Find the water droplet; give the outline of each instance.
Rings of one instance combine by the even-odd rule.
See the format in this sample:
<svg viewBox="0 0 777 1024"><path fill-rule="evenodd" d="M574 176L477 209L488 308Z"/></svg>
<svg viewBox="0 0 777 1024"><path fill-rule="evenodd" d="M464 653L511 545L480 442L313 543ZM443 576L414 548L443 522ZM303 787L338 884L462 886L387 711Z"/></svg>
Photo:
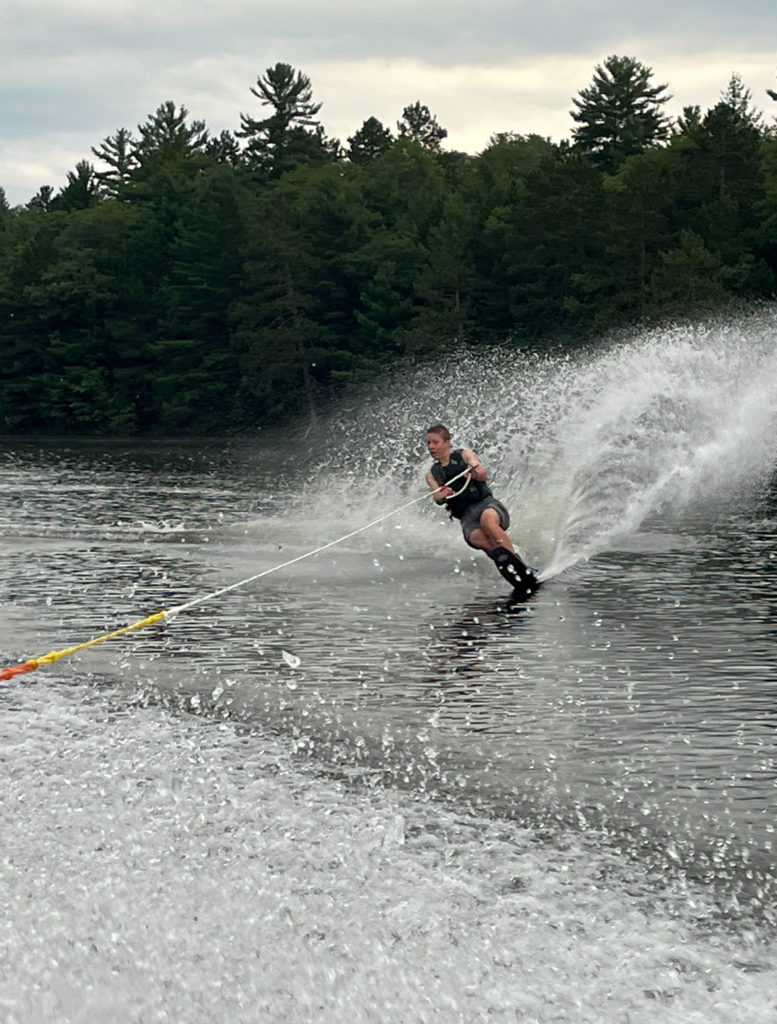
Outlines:
<svg viewBox="0 0 777 1024"><path fill-rule="evenodd" d="M301 662L300 658L290 653L285 650L282 650L282 656L285 662L292 668L297 668L300 666Z"/></svg>

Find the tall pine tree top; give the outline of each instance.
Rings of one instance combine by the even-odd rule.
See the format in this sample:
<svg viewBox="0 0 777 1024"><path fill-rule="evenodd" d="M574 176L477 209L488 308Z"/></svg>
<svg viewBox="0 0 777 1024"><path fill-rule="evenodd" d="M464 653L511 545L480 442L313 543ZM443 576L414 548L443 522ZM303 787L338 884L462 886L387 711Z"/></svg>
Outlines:
<svg viewBox="0 0 777 1024"><path fill-rule="evenodd" d="M593 84L581 90L573 102L577 109L569 112L578 125L573 131L573 139L577 148L590 154L607 171L615 171L626 158L665 141L671 131L671 122L660 109L671 97L666 94L667 85L651 85L652 70L631 57L609 56L602 65L596 65Z"/></svg>

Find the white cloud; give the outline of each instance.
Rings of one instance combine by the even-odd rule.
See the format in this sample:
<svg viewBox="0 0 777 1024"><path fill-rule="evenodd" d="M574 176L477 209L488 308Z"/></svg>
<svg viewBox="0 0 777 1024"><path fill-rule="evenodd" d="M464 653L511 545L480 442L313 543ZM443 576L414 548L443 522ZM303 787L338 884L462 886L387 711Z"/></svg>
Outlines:
<svg viewBox="0 0 777 1024"><path fill-rule="evenodd" d="M764 91L776 86L777 55L762 42L777 35L777 4L746 0L735 9L723 0L679 4L656 0L652 6L620 0L600 0L581 6L565 0L548 0L540 7L523 0L392 0L378 6L339 0L323 5L306 0L227 0L184 4L181 0L162 0L154 6L127 0L5 0L0 19L7 55L0 67L0 181L12 203L26 202L44 183L59 188L79 160L92 159L91 148L121 127L135 130L163 101L174 100L215 132L239 127L241 111L257 115L260 109L249 89L267 68L282 60L309 74L327 133L344 141L373 115L393 131L404 107L420 99L448 131L447 148L480 152L495 132L535 133L558 140L570 136L572 98L591 81L595 66L612 53L633 56L653 70L655 83L667 83L674 98L666 111L676 117L685 105L713 106L735 71L751 90L754 104L772 117L777 110Z"/></svg>
<svg viewBox="0 0 777 1024"><path fill-rule="evenodd" d="M578 79L584 85L591 69L590 61L575 58L566 60L544 59L525 66L485 67L462 65L441 69L416 61L363 61L350 64L311 67L316 96L324 102L320 116L329 133L345 141L369 116L376 116L393 132L405 106L418 101L426 104L449 134L445 147L475 153L486 146L491 135L502 130L562 137L569 132L570 83Z"/></svg>

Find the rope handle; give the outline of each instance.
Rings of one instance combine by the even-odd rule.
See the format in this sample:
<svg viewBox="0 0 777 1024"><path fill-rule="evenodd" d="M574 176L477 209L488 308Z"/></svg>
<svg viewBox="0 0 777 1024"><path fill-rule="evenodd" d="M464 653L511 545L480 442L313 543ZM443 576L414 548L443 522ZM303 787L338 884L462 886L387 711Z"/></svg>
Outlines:
<svg viewBox="0 0 777 1024"><path fill-rule="evenodd" d="M468 473L473 467L468 466L466 469L446 483L445 483L434 489L433 494L445 487L450 487L450 484L456 481L459 477ZM450 497L454 498L462 494L469 485L470 481L468 477L459 489L453 493Z"/></svg>

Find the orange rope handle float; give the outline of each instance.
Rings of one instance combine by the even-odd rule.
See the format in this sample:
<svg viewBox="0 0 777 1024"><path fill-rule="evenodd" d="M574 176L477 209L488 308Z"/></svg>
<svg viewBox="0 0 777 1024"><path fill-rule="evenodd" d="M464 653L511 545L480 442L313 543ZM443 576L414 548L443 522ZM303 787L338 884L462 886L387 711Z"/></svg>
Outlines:
<svg viewBox="0 0 777 1024"><path fill-rule="evenodd" d="M106 634L95 637L85 642L57 651L53 651L39 658L33 658L21 664L0 670L0 680L9 680L15 676L27 673L35 670L42 665L51 664L65 657L112 639L147 626L156 624L164 620L170 613L166 611L161 611L136 622Z"/></svg>

